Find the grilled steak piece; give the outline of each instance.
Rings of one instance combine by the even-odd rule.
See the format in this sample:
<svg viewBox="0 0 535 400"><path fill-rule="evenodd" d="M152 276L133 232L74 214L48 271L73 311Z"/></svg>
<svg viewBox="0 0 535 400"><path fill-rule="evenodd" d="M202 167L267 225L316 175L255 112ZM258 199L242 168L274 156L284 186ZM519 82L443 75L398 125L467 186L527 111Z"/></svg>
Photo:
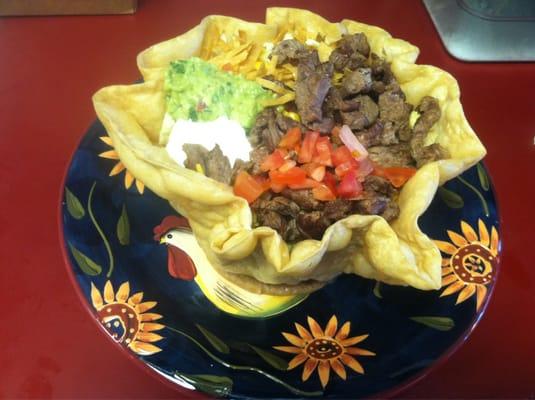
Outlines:
<svg viewBox="0 0 535 400"><path fill-rule="evenodd" d="M302 212L298 215L297 220L297 225L301 231L311 238L320 240L325 230L331 225L331 221L320 211L312 211L310 212Z"/></svg>
<svg viewBox="0 0 535 400"><path fill-rule="evenodd" d="M209 151L201 145L195 144L184 144L183 149L187 156L187 158L184 163L185 167L191 169L195 170L198 164L202 167L206 176L226 184L230 184L232 173L233 172L228 159L222 152L218 144L213 149Z"/></svg>
<svg viewBox="0 0 535 400"><path fill-rule="evenodd" d="M364 65L366 62L370 52L370 48L366 36L361 33L350 35L344 35L342 39L338 42L337 46L330 55L329 61L333 64L336 71L342 71L347 68L347 69L354 70Z"/></svg>
<svg viewBox="0 0 535 400"><path fill-rule="evenodd" d="M323 103L330 88L333 71L332 64L328 63L320 64L317 58L317 52L315 57L310 56L300 60L297 70L297 79L295 89L295 102L302 122L306 127L315 122L321 121L323 117L322 112Z"/></svg>
<svg viewBox="0 0 535 400"><path fill-rule="evenodd" d="M370 68L358 68L357 70L348 72L342 80L341 85L341 89L343 93L344 97L351 95L355 95L361 93L361 92L366 93L370 91L372 87L372 77Z"/></svg>
<svg viewBox="0 0 535 400"><path fill-rule="evenodd" d="M413 135L410 141L411 153L416 162L418 167L430 162L445 158L448 156L445 149L437 143L432 144L428 146L424 146L425 139L430 129L441 117L441 111L438 102L435 98L429 96L425 96L416 110L421 114L419 118L415 124L413 130Z"/></svg>
<svg viewBox="0 0 535 400"><path fill-rule="evenodd" d="M281 65L288 62L291 63L305 57L311 53L303 44L298 41L294 39L288 39L280 42L274 47L271 54L277 56L277 65Z"/></svg>
<svg viewBox="0 0 535 400"><path fill-rule="evenodd" d="M285 197L291 200L296 203L302 209L308 211L320 210L324 207L324 203L315 199L313 195L311 190L305 189L302 190L284 189L281 194Z"/></svg>
<svg viewBox="0 0 535 400"><path fill-rule="evenodd" d="M344 218L352 214L352 208L353 206L350 200L341 199L337 199L332 201L326 202L324 212L325 217L329 219L332 223Z"/></svg>
<svg viewBox="0 0 535 400"><path fill-rule="evenodd" d="M379 176L369 175L364 179L363 186L366 193L377 193L389 196L393 196L396 192L396 190L388 180Z"/></svg>
<svg viewBox="0 0 535 400"><path fill-rule="evenodd" d="M264 172L260 168L260 166L266 157L271 153L267 147L263 146L260 146L253 149L250 153L250 162L252 166L249 171L252 175L258 175Z"/></svg>
<svg viewBox="0 0 535 400"><path fill-rule="evenodd" d="M358 96L353 100L358 102L359 106L358 110L354 111L340 113L343 123L349 126L353 130L361 130L369 126L374 123L377 118L379 111L377 104L368 96L364 95L362 96Z"/></svg>
<svg viewBox="0 0 535 400"><path fill-rule="evenodd" d="M411 150L409 144L404 142L398 144L387 146L376 146L368 148L369 157L373 163L386 167L414 167L414 161L411 154Z"/></svg>
<svg viewBox="0 0 535 400"><path fill-rule="evenodd" d="M391 70L390 65L388 62L381 58L376 54L372 52L370 60L371 62L372 75L374 80L383 82L386 86L387 85L395 81L395 78Z"/></svg>
<svg viewBox="0 0 535 400"><path fill-rule="evenodd" d="M271 107L270 108L266 108L258 115L254 125L251 129L249 135L249 140L253 146L264 146L271 152L276 148L282 137L287 131L289 128L300 125L299 123L281 114L276 112L275 108Z"/></svg>
<svg viewBox="0 0 535 400"><path fill-rule="evenodd" d="M386 91L379 96L378 104L381 121L390 121L400 125L408 120L413 107L408 103L406 103L403 93L395 91Z"/></svg>

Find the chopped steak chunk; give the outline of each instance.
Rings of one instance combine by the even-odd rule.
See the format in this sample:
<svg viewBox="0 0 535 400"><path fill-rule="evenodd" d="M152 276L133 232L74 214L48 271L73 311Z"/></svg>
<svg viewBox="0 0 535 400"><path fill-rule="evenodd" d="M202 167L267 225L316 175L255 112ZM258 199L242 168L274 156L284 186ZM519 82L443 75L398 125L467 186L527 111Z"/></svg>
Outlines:
<svg viewBox="0 0 535 400"><path fill-rule="evenodd" d="M218 144L210 151L206 150L203 146L195 144L184 144L183 149L187 156L184 165L188 168L196 170L198 165L204 170L205 175L218 181L223 183L230 184L232 173L232 169L228 159L222 152Z"/></svg>
<svg viewBox="0 0 535 400"><path fill-rule="evenodd" d="M317 57L308 57L301 60L298 65L297 72L297 80L295 90L295 102L303 124L306 126L315 122L321 121L323 117L322 112L323 103L331 86L331 82L333 70L332 64L328 63L319 64Z"/></svg>

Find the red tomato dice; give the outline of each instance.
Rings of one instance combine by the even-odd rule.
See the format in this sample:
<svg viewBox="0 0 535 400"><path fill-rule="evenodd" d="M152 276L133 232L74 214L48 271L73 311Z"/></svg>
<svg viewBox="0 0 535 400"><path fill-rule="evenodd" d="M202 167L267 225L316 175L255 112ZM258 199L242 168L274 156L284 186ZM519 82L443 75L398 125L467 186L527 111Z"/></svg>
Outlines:
<svg viewBox="0 0 535 400"><path fill-rule="evenodd" d="M312 189L313 197L318 200L321 201L331 201L336 199L336 197L334 193L326 185L320 184L320 185Z"/></svg>
<svg viewBox="0 0 535 400"><path fill-rule="evenodd" d="M325 175L323 181L323 182L331 191L334 195L337 191L336 189L337 181L336 176L326 170Z"/></svg>
<svg viewBox="0 0 535 400"><path fill-rule="evenodd" d="M276 149L276 150L265 158L260 166L260 169L265 172L277 169L283 165L285 161L285 158L284 158L286 154L282 151L278 149Z"/></svg>
<svg viewBox="0 0 535 400"><path fill-rule="evenodd" d="M254 202L266 189L250 175L245 171L241 171L236 178L234 186L234 192L236 195L244 198L250 203Z"/></svg>
<svg viewBox="0 0 535 400"><path fill-rule="evenodd" d="M306 163L311 162L314 154L316 142L319 137L319 132L307 132L301 145L298 155L298 161L302 164Z"/></svg>
<svg viewBox="0 0 535 400"><path fill-rule="evenodd" d="M297 145L298 145L301 140L301 131L299 127L293 127L295 128L290 128L287 132L281 139L278 145L278 146L283 148L292 149Z"/></svg>
<svg viewBox="0 0 535 400"><path fill-rule="evenodd" d="M306 178L306 174L305 171L298 167L293 167L288 170L283 172L277 170L273 170L269 172L269 176L272 184L278 185L282 185L299 184L304 182Z"/></svg>
<svg viewBox="0 0 535 400"><path fill-rule="evenodd" d="M321 183L316 181L312 179L306 178L302 183L294 184L289 184L288 187L295 190L302 189L309 189L317 187L321 185Z"/></svg>
<svg viewBox="0 0 535 400"><path fill-rule="evenodd" d="M337 193L339 197L345 198L349 199L354 198L361 194L363 190L362 184L357 180L356 171L352 170L345 175L339 184L337 188Z"/></svg>
<svg viewBox="0 0 535 400"><path fill-rule="evenodd" d="M332 166L331 153L332 155L332 145L328 136L322 136L317 139L315 147L315 152L313 156L313 161L322 165L327 166Z"/></svg>
<svg viewBox="0 0 535 400"><path fill-rule="evenodd" d="M332 160L333 164L335 167L339 165L354 159L349 149L344 145L342 145L335 149L332 153Z"/></svg>

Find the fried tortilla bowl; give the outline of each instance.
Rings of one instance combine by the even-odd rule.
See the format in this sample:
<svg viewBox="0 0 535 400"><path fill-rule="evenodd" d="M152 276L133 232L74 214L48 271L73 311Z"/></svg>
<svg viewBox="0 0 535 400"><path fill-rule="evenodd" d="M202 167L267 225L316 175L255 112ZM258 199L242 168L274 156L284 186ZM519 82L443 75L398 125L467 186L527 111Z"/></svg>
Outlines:
<svg viewBox="0 0 535 400"><path fill-rule="evenodd" d="M348 20L333 24L309 11L283 8L269 8L265 24L251 23L224 16L210 16L185 34L151 47L138 55L138 66L145 80L143 84L106 87L97 92L93 99L97 114L104 125L122 162L131 173L159 196L168 200L174 209L187 218L200 245L215 268L226 277L249 291L277 295L294 294L316 290L341 273L349 273L391 284L406 285L425 290L438 289L441 285L441 257L438 248L418 227L418 219L428 207L439 185L457 176L480 160L485 154L485 150L464 116L457 82L450 74L436 67L414 64L419 52L416 47L402 40L396 39L380 28ZM438 100L443 115L428 134L426 145L437 142L447 150L451 158L426 164L404 185L398 200L400 216L390 224L380 216L352 215L331 225L320 240L305 240L292 244L285 243L277 232L267 227L252 228L252 213L245 199L233 195L232 188L177 164L169 157L159 135L166 110L163 88L164 73L170 61L197 56L252 79L260 79L267 73L274 73L291 87L292 70L276 70L274 61L261 58L265 42L279 42L288 32L303 43L308 39L317 41L320 58L326 57L344 33L365 33L372 51L388 61L410 104L417 105L424 96L433 96ZM292 92L279 93L279 105L292 98Z"/></svg>

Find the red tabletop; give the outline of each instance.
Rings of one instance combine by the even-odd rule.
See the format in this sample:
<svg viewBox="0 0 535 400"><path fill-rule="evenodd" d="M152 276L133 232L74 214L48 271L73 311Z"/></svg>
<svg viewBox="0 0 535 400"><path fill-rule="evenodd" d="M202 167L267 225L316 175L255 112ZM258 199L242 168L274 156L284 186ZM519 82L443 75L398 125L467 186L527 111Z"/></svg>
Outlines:
<svg viewBox="0 0 535 400"><path fill-rule="evenodd" d="M0 308L0 398L182 398L187 396L143 371L122 354L97 328L81 304L67 276L58 238L58 206L61 181L71 155L88 126L95 118L90 96L99 88L114 83L130 83L139 78L135 62L136 54L150 45L179 34L198 23L203 16L215 13L231 15L250 20L263 21L265 7L276 3L265 1L213 1L197 0L187 2L154 0L141 2L138 12L133 16L0 18ZM395 36L417 45L421 51L419 62L432 64L451 72L459 81L465 113L489 152L486 161L499 197L502 220L501 235L504 245L501 274L486 314L465 345L448 360L415 385L401 394L405 398L428 397L486 398L491 397L535 397L535 268L531 251L535 218L534 204L535 116L535 63L499 64L466 63L455 60L445 50L422 4L418 1L377 1L288 1L283 4L308 8L332 20L347 18L381 26Z"/></svg>

